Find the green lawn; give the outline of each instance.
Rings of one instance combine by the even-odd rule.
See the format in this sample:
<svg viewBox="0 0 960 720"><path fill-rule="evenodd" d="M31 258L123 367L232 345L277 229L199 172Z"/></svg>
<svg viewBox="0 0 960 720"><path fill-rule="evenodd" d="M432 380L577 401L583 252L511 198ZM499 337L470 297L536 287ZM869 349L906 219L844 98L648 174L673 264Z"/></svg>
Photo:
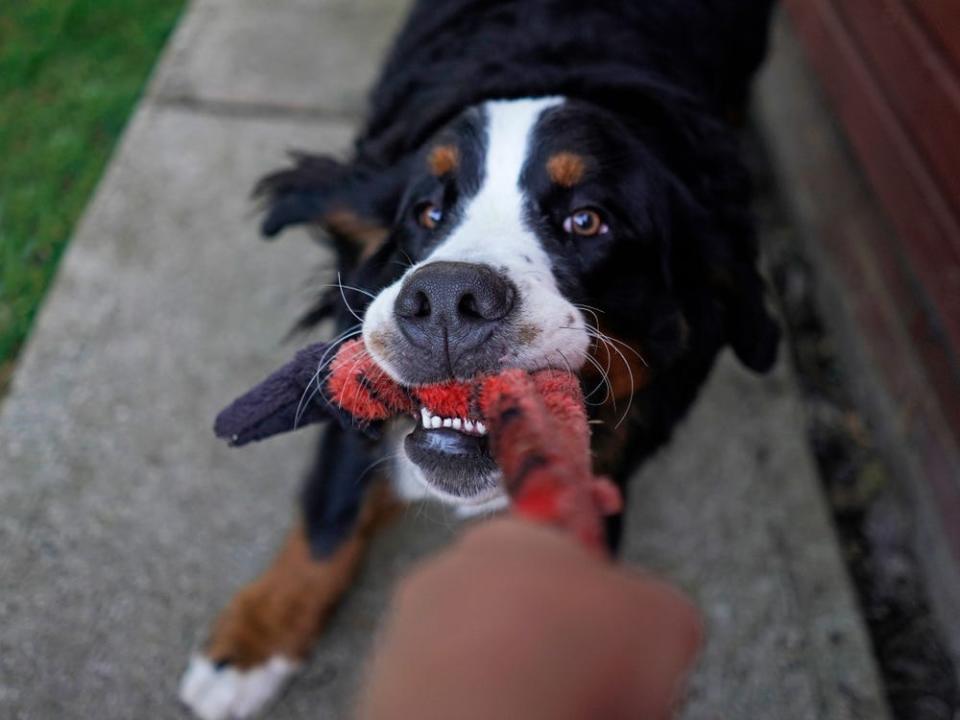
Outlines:
<svg viewBox="0 0 960 720"><path fill-rule="evenodd" d="M26 335L76 221L92 191L138 97L152 67L181 10L183 0L0 0L0 385Z"/></svg>

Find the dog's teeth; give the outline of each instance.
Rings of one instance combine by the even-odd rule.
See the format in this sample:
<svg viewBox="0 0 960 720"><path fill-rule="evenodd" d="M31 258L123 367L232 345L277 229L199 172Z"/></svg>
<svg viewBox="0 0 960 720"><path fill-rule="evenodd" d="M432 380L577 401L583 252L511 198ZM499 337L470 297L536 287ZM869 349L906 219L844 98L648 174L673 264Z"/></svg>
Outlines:
<svg viewBox="0 0 960 720"><path fill-rule="evenodd" d="M487 431L484 423L480 421L475 421L463 418L443 418L433 414L430 410L425 407L421 407L420 411L422 424L423 428L428 429L448 428L467 433L479 435L485 435Z"/></svg>

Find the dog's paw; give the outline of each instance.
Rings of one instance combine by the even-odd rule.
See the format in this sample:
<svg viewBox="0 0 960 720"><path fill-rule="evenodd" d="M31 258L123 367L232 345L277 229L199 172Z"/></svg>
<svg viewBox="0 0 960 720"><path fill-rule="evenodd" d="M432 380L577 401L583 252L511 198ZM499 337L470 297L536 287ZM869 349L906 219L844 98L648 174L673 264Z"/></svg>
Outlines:
<svg viewBox="0 0 960 720"><path fill-rule="evenodd" d="M189 665L180 682L179 699L201 720L241 720L253 717L261 712L277 698L291 677L299 668L298 663L281 656L274 656L262 664L246 670L239 670L228 665L218 666L205 656L197 654L192 657Z"/></svg>

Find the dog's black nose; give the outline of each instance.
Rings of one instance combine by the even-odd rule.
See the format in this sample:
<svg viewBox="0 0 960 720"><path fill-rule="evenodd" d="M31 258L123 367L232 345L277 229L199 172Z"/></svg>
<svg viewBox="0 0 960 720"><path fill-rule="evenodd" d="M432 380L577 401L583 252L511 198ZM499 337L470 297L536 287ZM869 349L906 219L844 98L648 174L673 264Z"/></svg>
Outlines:
<svg viewBox="0 0 960 720"><path fill-rule="evenodd" d="M395 303L395 313L399 327L410 342L453 363L462 354L482 344L491 336L497 324L507 317L513 307L516 293L512 284L489 266L456 262L432 262L418 269L405 280Z"/></svg>

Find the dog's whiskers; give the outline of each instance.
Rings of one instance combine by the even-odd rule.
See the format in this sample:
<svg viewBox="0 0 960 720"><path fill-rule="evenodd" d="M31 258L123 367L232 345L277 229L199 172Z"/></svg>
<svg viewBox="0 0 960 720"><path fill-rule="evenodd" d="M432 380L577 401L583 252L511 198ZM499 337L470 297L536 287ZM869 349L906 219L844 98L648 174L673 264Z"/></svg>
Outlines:
<svg viewBox="0 0 960 720"><path fill-rule="evenodd" d="M332 361L332 351L337 348L339 344L343 342L359 332L359 325L355 325L346 330L331 341L330 345L321 357L317 365L317 369L306 386L298 404L295 414L294 429L297 429L298 425L306 406L311 402L316 393L321 388L322 383L319 379L326 366L328 355ZM310 394L308 398L308 391Z"/></svg>
<svg viewBox="0 0 960 720"><path fill-rule="evenodd" d="M600 326L599 318L597 313L603 313L603 311L592 306L578 304L574 304L574 307L589 314L594 319L594 324L592 327L599 330L599 324ZM590 327L589 323L586 323L588 327Z"/></svg>
<svg viewBox="0 0 960 720"><path fill-rule="evenodd" d="M600 323L596 312L604 313L604 311L589 305L575 304L573 306L587 312L593 317L594 322L593 326L586 322L587 329L602 337L606 341L619 345L636 355L645 366L649 367L649 364L644 356L633 347L628 344L601 331L599 327Z"/></svg>
<svg viewBox="0 0 960 720"><path fill-rule="evenodd" d="M631 346L627 343L605 334L601 333L606 341L610 342L616 345L618 345L631 352L642 362L645 367L649 367L649 364L645 357L635 348Z"/></svg>
<svg viewBox="0 0 960 720"><path fill-rule="evenodd" d="M591 397L602 387L606 388L606 393L604 397L597 405L602 405L611 400L612 400L615 409L616 405L616 397L609 375L609 369L604 369L596 359L589 355L585 355L587 361L597 370L600 375L601 379L591 392L586 395L585 400Z"/></svg>
<svg viewBox="0 0 960 720"><path fill-rule="evenodd" d="M362 323L363 319L352 307L347 300L344 290L344 287L341 281L341 276L339 272L337 274L337 286L339 287L342 300L347 309L356 319ZM356 289L355 287L350 289Z"/></svg>
<svg viewBox="0 0 960 720"><path fill-rule="evenodd" d="M574 374L574 372L570 363L565 354L558 348L554 350L562 359L569 373ZM590 392L585 395L585 401L588 401L591 396L604 385L603 375L601 372L601 381ZM588 405L595 406L601 405L606 401L606 397L609 397L609 383L607 383L607 395L604 400L598 403L594 402L594 403L587 402Z"/></svg>
<svg viewBox="0 0 960 720"><path fill-rule="evenodd" d="M357 353L355 354L356 358L350 367L346 374L347 377L351 376L356 369L369 355L365 347L360 346ZM336 403L343 408L344 405L345 393L347 385L341 391ZM364 384L358 382L353 400L355 405L359 398L359 394Z"/></svg>
<svg viewBox="0 0 960 720"><path fill-rule="evenodd" d="M605 311L597 307L585 304L577 303L572 303L576 308L590 311L594 311L590 314L596 313L605 314Z"/></svg>
<svg viewBox="0 0 960 720"><path fill-rule="evenodd" d="M610 338L605 336L602 340L605 345L609 345L621 358L627 371L630 382L630 390L627 405L622 416L615 426L616 429L622 424L627 417L631 408L635 389L635 382L633 372L629 362L624 354L614 345L610 345Z"/></svg>
<svg viewBox="0 0 960 720"><path fill-rule="evenodd" d="M353 401L354 406L359 402L360 394L364 389L375 392L379 389L387 388L391 381L385 377L379 378L372 383L368 377L364 376L357 384ZM364 346L360 345L357 357L346 374L348 376L352 375L360 363L373 358ZM343 406L344 395L345 387L337 401L339 406Z"/></svg>
<svg viewBox="0 0 960 720"><path fill-rule="evenodd" d="M595 331L596 330L588 325L585 329L587 335L591 338L599 342L599 343L603 348L606 354L606 368L609 374L613 360L613 356L609 346L601 335Z"/></svg>
<svg viewBox="0 0 960 720"><path fill-rule="evenodd" d="M301 395L295 414L294 429L298 427L304 411L322 387L324 381L319 378L335 356L335 351L347 340L362 333L360 325L354 325L341 333L332 340L329 346L318 362L317 369Z"/></svg>
<svg viewBox="0 0 960 720"><path fill-rule="evenodd" d="M587 331L589 335L602 343L608 352L612 349L620 358L627 371L630 383L630 390L628 398L628 402L623 414L615 426L615 428L619 427L624 421L628 415L631 407L635 390L635 380L630 363L626 356L614 343L614 339L594 328L588 326ZM616 406L615 402L616 396L614 392L614 408L616 411ZM646 365L646 361L637 353L638 356Z"/></svg>
<svg viewBox="0 0 960 720"><path fill-rule="evenodd" d="M396 460L401 458L403 451L399 451L392 453L390 453L376 460L367 466L358 476L355 481L355 484L359 484L362 479L370 472L374 470L378 466L388 462Z"/></svg>
<svg viewBox="0 0 960 720"><path fill-rule="evenodd" d="M606 393L603 399L598 403L591 403L594 405L601 405L611 400L616 409L616 396L609 375L613 356L608 348L604 346L607 356L607 364L606 368L600 365L599 361L588 353L583 358L592 365L598 372L600 376L600 382L591 390L585 395L585 400L589 400L601 387L606 387ZM602 339L595 336L591 331L590 327L579 327L559 326L558 329L581 332L585 332L589 337L602 342Z"/></svg>
<svg viewBox="0 0 960 720"><path fill-rule="evenodd" d="M584 327L560 326L560 330L574 330L584 332L590 337L602 344L608 355L608 370L612 359L611 350L618 355L627 371L630 384L630 389L627 406L615 426L619 427L627 418L632 405L633 397L636 388L635 379L631 365L627 357L616 345L621 345L629 349L648 367L647 361L636 349L623 342L613 338L587 323ZM609 393L603 402L609 400L612 389L608 374L605 374ZM585 356L598 370L602 372L598 362L588 354ZM616 411L616 394L613 390L613 406Z"/></svg>
<svg viewBox="0 0 960 720"><path fill-rule="evenodd" d="M325 283L314 286L320 288L339 288L341 291L348 290L363 294L375 300L376 295L371 292L355 286L347 285L337 282L339 283Z"/></svg>

